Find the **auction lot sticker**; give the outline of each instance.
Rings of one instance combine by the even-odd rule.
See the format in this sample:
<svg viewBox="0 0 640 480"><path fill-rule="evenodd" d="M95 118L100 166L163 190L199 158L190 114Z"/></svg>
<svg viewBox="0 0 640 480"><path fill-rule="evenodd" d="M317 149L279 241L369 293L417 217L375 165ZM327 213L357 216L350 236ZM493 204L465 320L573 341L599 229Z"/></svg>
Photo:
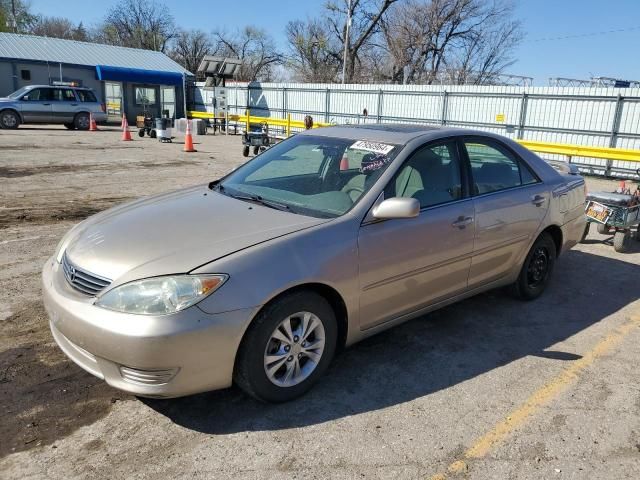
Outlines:
<svg viewBox="0 0 640 480"><path fill-rule="evenodd" d="M385 154L389 153L394 147L393 145L389 145L385 144L361 140L354 143L350 148L355 149L368 151L376 153Z"/></svg>

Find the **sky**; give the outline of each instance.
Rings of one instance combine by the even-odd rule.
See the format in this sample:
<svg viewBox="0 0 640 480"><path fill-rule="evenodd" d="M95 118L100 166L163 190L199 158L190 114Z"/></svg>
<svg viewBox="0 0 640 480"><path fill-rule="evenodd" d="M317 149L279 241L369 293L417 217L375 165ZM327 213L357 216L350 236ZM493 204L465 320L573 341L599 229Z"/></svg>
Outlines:
<svg viewBox="0 0 640 480"><path fill-rule="evenodd" d="M549 77L564 77L588 79L593 75L640 81L640 63L637 58L640 47L640 0L524 0L516 0L516 18L521 20L526 36L514 55L517 60L506 72L535 78L534 85L546 85ZM288 21L316 15L321 12L325 0L262 0L222 1L182 0L164 2L178 25L184 28L194 28L210 31L216 28L232 29L249 24L260 26L272 34L281 47L285 47L285 27ZM75 22L82 21L85 26L95 25L103 18L110 7L117 4L117 0L31 0L32 12L49 16L64 16Z"/></svg>

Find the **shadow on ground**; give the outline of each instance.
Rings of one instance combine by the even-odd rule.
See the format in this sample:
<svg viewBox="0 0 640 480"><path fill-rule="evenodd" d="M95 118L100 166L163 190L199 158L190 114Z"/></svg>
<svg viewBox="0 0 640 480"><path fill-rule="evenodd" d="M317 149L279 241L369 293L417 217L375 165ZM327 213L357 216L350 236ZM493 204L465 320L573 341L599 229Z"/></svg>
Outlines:
<svg viewBox="0 0 640 480"><path fill-rule="evenodd" d="M317 424L364 412L376 410L403 403L449 387L530 355L570 362L581 356L558 350L553 346L598 322L639 298L640 292L637 285L630 285L630 280L640 276L640 266L579 251L569 251L560 258L552 281L546 293L536 301L524 303L511 298L501 291L489 292L412 321L373 337L350 348L336 358L327 374L315 388L301 399L282 405L261 404L245 396L236 388L170 400L141 399L150 407L183 427L210 434L222 434L256 430L275 430Z"/></svg>

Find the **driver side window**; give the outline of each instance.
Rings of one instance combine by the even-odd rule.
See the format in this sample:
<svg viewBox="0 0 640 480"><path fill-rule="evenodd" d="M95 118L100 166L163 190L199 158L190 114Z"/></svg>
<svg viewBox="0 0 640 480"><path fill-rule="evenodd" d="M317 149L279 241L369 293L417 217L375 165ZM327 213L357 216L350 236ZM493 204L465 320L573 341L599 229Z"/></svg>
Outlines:
<svg viewBox="0 0 640 480"><path fill-rule="evenodd" d="M414 152L401 168L395 177L385 189L385 198L398 197L415 198L419 200L421 208L425 208L458 200L463 197L461 174L461 164L454 141L433 146L424 147Z"/></svg>
<svg viewBox="0 0 640 480"><path fill-rule="evenodd" d="M49 93L51 89L45 88L38 88L32 90L22 97L23 100L28 101L41 101L50 100L51 98Z"/></svg>

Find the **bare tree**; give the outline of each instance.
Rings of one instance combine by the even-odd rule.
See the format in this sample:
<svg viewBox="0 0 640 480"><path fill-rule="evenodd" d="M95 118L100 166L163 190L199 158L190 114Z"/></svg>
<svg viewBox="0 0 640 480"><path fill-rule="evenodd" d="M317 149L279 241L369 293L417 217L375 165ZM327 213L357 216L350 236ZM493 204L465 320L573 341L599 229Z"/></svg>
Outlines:
<svg viewBox="0 0 640 480"><path fill-rule="evenodd" d="M162 4L146 0L122 0L109 10L105 19L96 32L96 40L108 44L159 51L164 52L168 49L170 41L178 34L172 16L167 13L168 9Z"/></svg>
<svg viewBox="0 0 640 480"><path fill-rule="evenodd" d="M44 17L40 16L30 32L35 35L74 40L87 41L89 37L81 21L76 27L69 19L61 17Z"/></svg>
<svg viewBox="0 0 640 480"><path fill-rule="evenodd" d="M339 50L339 45L328 36L325 24L316 19L309 19L305 21L298 20L289 22L286 27L286 35L289 46L289 54L287 60L287 64L293 71L295 79L306 82L331 82L336 80L341 64L340 60L333 54Z"/></svg>
<svg viewBox="0 0 640 480"><path fill-rule="evenodd" d="M211 40L207 34L200 30L181 30L175 39L168 55L187 70L195 74L204 56L212 52L212 44Z"/></svg>
<svg viewBox="0 0 640 480"><path fill-rule="evenodd" d="M231 33L224 30L214 31L215 53L240 59L242 63L236 74L236 79L244 81L253 81L257 80L270 81L274 78L275 67L282 62L282 55L278 52L273 38L260 28L252 26L247 26L242 29Z"/></svg>
<svg viewBox="0 0 640 480"><path fill-rule="evenodd" d="M4 31L16 33L28 33L36 22L37 18L31 11L30 4L23 0L0 0L0 32Z"/></svg>
<svg viewBox="0 0 640 480"><path fill-rule="evenodd" d="M328 25L330 30L339 42L340 50L332 52L334 58L341 59L344 55L345 69L345 83L354 81L357 68L361 65L363 51L369 46L372 39L379 31L384 16L387 11L397 0L350 0L329 0L324 7L328 10ZM351 24L347 30L347 20L350 16Z"/></svg>
<svg viewBox="0 0 640 480"><path fill-rule="evenodd" d="M387 72L387 78L394 82L400 81L430 83L443 76L450 77L447 81L466 82L470 80L472 70L476 81L481 82L498 73L512 63L510 55L513 49L522 38L520 23L513 20L513 8L511 0L410 0L394 10L394 15L383 19L382 24L391 70Z"/></svg>

